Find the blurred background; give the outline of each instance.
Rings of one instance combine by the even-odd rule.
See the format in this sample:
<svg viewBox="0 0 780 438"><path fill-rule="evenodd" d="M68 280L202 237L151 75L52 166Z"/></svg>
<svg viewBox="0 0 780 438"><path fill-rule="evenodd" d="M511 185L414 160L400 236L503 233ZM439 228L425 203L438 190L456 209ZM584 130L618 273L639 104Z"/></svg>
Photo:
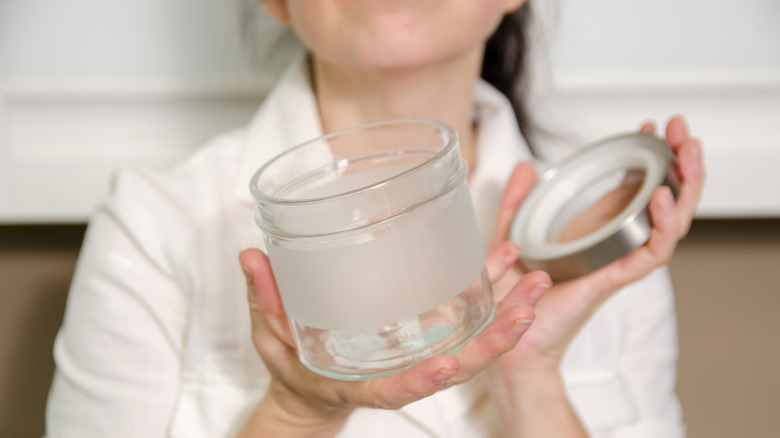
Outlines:
<svg viewBox="0 0 780 438"><path fill-rule="evenodd" d="M242 32L244 20L238 0L120 0L109 2L86 0L0 0L0 437L40 437L44 432L44 406L53 370L51 347L62 317L68 289L88 217L109 189L111 176L120 165L163 167L184 159L213 135L245 124L260 103L287 58L266 54L275 46L288 53L272 24L262 19L252 32ZM534 111L569 143L584 144L615 133L636 130L644 120L655 120L661 127L671 115L685 114L695 135L703 139L708 180L692 231L679 247L670 268L676 288L681 351L678 388L690 437L776 436L780 423L775 407L780 406L780 323L775 314L780 305L780 128L780 1L657 0L650 2L560 0L540 3L543 47L550 53L550 63L538 67L550 81L539 81Z"/></svg>

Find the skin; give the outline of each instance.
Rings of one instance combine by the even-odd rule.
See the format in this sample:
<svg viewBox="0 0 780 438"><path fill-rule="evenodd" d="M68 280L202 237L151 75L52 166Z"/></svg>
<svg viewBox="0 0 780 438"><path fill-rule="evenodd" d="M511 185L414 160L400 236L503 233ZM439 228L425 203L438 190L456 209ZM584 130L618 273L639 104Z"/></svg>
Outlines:
<svg viewBox="0 0 780 438"><path fill-rule="evenodd" d="M462 0L447 1L435 0L308 0L268 0L263 2L269 12L281 22L291 26L313 55L315 92L324 130L330 132L366 122L411 117L427 118L445 121L459 132L463 155L472 170L476 167L475 140L471 117L473 87L480 74L484 43L498 25L503 15L521 6L525 0L490 0L484 1Z"/></svg>
<svg viewBox="0 0 780 438"><path fill-rule="evenodd" d="M699 141L690 137L684 120L678 116L669 122L665 135L679 162L681 189L676 205L668 189L658 188L648 206L654 227L648 242L623 258L587 276L553 286L546 272L522 272L517 261L520 249L507 240L512 217L536 179L531 163L520 163L510 179L500 206L493 245L485 260L498 307L495 319L456 355L440 355L421 362L400 373L372 381L348 382L329 379L311 372L298 361L295 347L268 259L259 249L246 249L238 258L246 277L253 341L271 376L270 388L238 435L244 437L330 437L338 433L355 407L397 409L487 370L492 393L508 436L587 436L567 400L558 367L567 345L595 310L617 290L668 262L679 239L688 232L704 179ZM461 134L463 154L471 169L477 166L474 141L475 127L471 124L472 90L478 78L484 43L504 14L520 6L524 1L411 1L265 0L267 11L296 30L313 55L315 92L325 132L372 121L403 117L426 117L450 123ZM655 130L648 123L641 130Z"/></svg>
<svg viewBox="0 0 780 438"><path fill-rule="evenodd" d="M666 187L657 188L651 199L649 207L653 228L648 242L622 258L593 273L553 286L535 307L536 320L513 349L501 357L489 371L492 389L507 429L515 432L509 436L543 436L547 434L561 436L578 436L561 432L568 424L544 420L556 418L545 411L554 408L560 399L550 400L550 393L561 384L558 368L566 348L574 336L598 307L622 287L645 276L654 269L669 262L678 241L687 234L698 202L704 179L700 142L689 135L683 117L675 117L666 126L666 140L678 158L682 184L676 204L670 190ZM531 167L522 172L516 172L508 186L499 224L505 228L497 234L507 236L512 213L530 188L533 179ZM494 285L499 300L501 291L523 274L517 266L511 266ZM651 133L655 128L648 122L640 130ZM542 399L553 406L544 406Z"/></svg>

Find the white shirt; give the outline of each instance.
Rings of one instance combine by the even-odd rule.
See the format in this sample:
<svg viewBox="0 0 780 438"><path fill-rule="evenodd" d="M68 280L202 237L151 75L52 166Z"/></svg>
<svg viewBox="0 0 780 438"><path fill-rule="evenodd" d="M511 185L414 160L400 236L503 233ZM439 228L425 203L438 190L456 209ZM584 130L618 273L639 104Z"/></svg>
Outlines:
<svg viewBox="0 0 780 438"><path fill-rule="evenodd" d="M265 161L289 147L322 134L317 108L303 62L290 67L247 127L215 139L188 162L164 174L138 168L118 173L110 196L92 216L72 285L63 325L55 343L56 372L49 398L46 417L48 437L226 437L234 435L267 389L269 377L251 342L245 283L236 255L245 247L263 247L262 234L255 224L248 182L253 172ZM674 394L677 349L672 290L665 269L660 269L641 281L626 288L602 306L573 341L563 361L562 370L570 398L589 431L600 437L678 437L684 434L679 405ZM479 378L395 411L360 409L351 416L340 437L477 437L497 435L495 410L489 401L483 381ZM484 239L490 238L501 193L516 162L531 159L507 100L492 87L480 81L475 91L479 163L469 180Z"/></svg>

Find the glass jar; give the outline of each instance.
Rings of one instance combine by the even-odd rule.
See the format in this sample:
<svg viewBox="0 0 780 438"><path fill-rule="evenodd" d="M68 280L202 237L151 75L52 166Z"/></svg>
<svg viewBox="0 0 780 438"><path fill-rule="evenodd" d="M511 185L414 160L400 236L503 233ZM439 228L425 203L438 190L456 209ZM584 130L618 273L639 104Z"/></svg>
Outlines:
<svg viewBox="0 0 780 438"><path fill-rule="evenodd" d="M456 131L443 123L418 118L367 124L322 136L294 147L265 163L254 175L249 186L256 202L256 222L264 233L266 249L297 346L300 361L314 371L330 377L347 380L371 379L400 371L429 356L456 351L492 318L494 307L490 285L484 267L484 252L466 179L467 167L461 156Z"/></svg>

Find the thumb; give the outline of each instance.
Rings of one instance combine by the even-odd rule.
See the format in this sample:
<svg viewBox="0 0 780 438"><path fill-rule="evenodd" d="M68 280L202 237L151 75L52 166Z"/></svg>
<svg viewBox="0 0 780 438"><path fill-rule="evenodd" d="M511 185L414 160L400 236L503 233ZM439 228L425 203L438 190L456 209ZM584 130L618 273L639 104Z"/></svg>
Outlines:
<svg viewBox="0 0 780 438"><path fill-rule="evenodd" d="M529 192L536 182L536 172L531 162L521 162L515 168L510 178L503 195L499 209L495 230L491 247L495 247L508 239L509 231L514 217L519 207Z"/></svg>
<svg viewBox="0 0 780 438"><path fill-rule="evenodd" d="M261 250L254 248L249 248L239 253L239 261L247 283L247 295L253 332L260 330L269 330L290 347L294 348L294 342L272 269L268 258Z"/></svg>

